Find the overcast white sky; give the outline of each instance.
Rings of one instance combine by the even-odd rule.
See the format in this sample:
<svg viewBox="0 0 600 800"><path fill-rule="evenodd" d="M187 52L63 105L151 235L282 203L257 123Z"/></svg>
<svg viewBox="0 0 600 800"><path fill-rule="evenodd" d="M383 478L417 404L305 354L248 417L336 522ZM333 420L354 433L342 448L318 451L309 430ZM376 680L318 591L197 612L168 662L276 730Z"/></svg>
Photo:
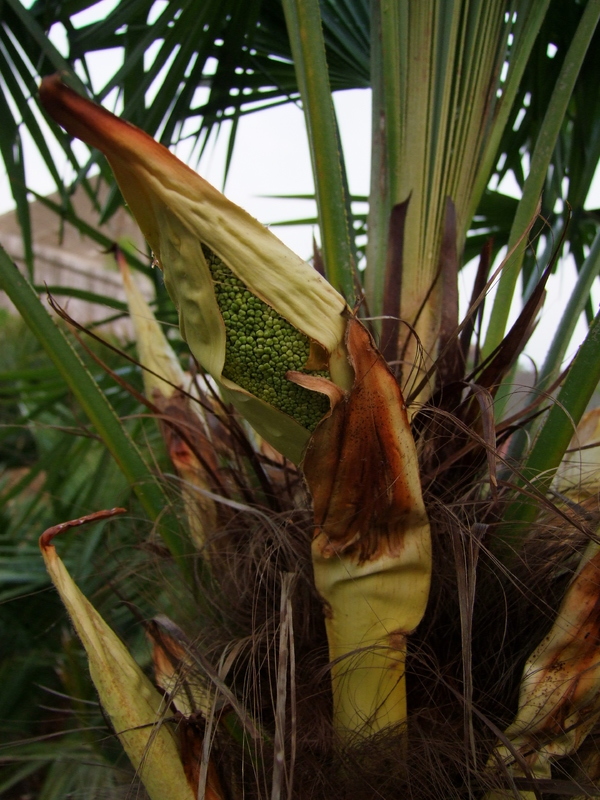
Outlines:
<svg viewBox="0 0 600 800"><path fill-rule="evenodd" d="M312 193L313 189L310 161L302 114L296 106L288 104L242 118L225 194L264 223L311 216L316 212L312 202L274 199L268 195ZM335 97L351 192L358 195L368 195L370 162L370 90L356 90L337 93ZM575 277L575 267L571 265L550 278L544 317L526 350L539 362L548 347L555 325ZM200 174L221 189L226 141L223 135L214 145L208 147L199 165ZM276 227L274 232L301 256L308 258L312 251L312 230L308 227ZM27 151L27 179L30 187L41 193L51 192L54 186L32 145ZM94 53L88 64L102 86L119 65L119 54L115 52ZM117 0L102 0L89 12L80 16L79 24L91 21L92 16L102 18ZM5 175L0 177L0 214L13 206ZM600 170L597 170L587 207L600 207ZM57 27L53 32L53 40L60 50L64 49L64 33ZM515 194L516 184L509 179L500 188L508 194ZM585 333L585 325L580 322L571 353ZM470 272L466 271L462 279L465 298L469 293ZM185 158L190 150L183 143L178 149L178 156ZM600 291L596 291L594 299L600 302ZM64 162L57 151L58 164Z"/></svg>

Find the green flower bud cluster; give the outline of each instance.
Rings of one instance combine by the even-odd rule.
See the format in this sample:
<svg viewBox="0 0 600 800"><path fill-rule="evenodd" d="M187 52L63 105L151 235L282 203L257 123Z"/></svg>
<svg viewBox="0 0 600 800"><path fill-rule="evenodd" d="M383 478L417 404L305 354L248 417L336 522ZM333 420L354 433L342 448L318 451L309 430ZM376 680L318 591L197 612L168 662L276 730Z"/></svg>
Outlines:
<svg viewBox="0 0 600 800"><path fill-rule="evenodd" d="M289 415L311 432L329 409L329 401L324 395L310 391L287 380L285 376L288 369L329 378L328 372L305 370L304 366L309 358L310 340L269 306L250 292L246 285L208 248L203 245L203 251L213 278L216 297L226 327L226 352L223 375L257 397Z"/></svg>

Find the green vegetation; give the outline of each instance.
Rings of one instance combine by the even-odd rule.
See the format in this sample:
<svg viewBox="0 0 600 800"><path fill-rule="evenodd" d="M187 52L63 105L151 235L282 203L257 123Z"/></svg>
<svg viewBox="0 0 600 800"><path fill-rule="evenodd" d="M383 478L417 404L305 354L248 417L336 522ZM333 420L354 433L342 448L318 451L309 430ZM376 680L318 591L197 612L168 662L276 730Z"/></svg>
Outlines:
<svg viewBox="0 0 600 800"><path fill-rule="evenodd" d="M201 4L120 0L100 19L91 0L54 4L4 0L0 30L0 146L23 236L24 270L0 251L0 283L22 318L0 317L0 638L9 645L0 653L0 793L9 800L139 796L220 800L398 800L535 800L600 795L600 680L597 413L585 414L598 383L598 212L588 199L600 158L600 0L390 0L207 0ZM27 184L25 131L56 182L59 200L39 200L98 248L118 247L105 225L124 203L102 149L164 272L124 246L120 257L152 283L155 296L134 317L137 341L104 344L51 317L33 288L41 285ZM188 137L197 156L217 132L228 137L228 169L242 117L291 100L303 109L314 177L315 264L329 282L152 140L81 98L101 105L118 95L122 117L169 147ZM370 88L372 101L371 181L367 214L357 214L349 185L332 92ZM564 270L568 255L579 274L545 363L528 388L515 387L516 366L541 312L548 282ZM128 513L43 538L45 572L37 541L44 529L118 506ZM124 315L122 301L66 286L61 291L105 306L107 320ZM475 258L478 266L465 317L459 316L459 272ZM114 75L94 76L91 57L119 47L124 59ZM97 212L94 224L81 220L74 192L85 192ZM578 318L588 326L579 352L565 361ZM39 106L38 80L57 71L78 95L50 80ZM163 375L145 381L135 353ZM73 171L71 181L54 161L58 147ZM502 194L507 175L516 181L521 197ZM61 125L94 146L86 152ZM569 481L557 481L567 459Z"/></svg>

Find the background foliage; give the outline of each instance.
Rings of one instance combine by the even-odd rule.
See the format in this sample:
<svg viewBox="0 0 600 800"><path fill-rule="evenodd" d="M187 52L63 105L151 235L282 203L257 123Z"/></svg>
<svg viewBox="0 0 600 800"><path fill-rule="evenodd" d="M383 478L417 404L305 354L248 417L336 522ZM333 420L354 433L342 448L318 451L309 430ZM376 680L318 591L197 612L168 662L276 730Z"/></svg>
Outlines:
<svg viewBox="0 0 600 800"><path fill-rule="evenodd" d="M63 798L72 793L112 792L131 779L114 742L104 736L103 723L79 645L68 631L64 612L50 587L37 550L37 536L46 526L119 503L131 509L127 524L99 526L84 537L69 535L64 558L80 586L143 662L149 660L132 621L173 605L173 597L152 596L138 569L151 556L139 545L148 523L140 520L154 501L135 498L129 484L84 416L61 372L21 322L3 316L0 358L0 521L0 633L5 644L0 673L4 689L0 703L3 771L0 788L9 797ZM19 216L28 273L35 280L34 238L28 204L31 197L25 179L26 137L32 140L56 183L60 199L52 210L102 247L113 245L101 227L123 202L103 158L73 147L69 137L50 121L51 147L37 99L39 77L60 70L76 88L98 102L118 100L123 116L169 146L191 136L197 158L215 130L228 137L229 164L241 116L281 103L298 102L299 92L282 5L277 0L160 2L149 0L120 0L102 20L82 24L77 15L96 4L79 0L35 2L27 9L17 0L4 0L0 7L0 149ZM600 34L596 31L577 79L546 174L536 245L526 253L521 293L526 301L550 256L571 253L582 278L574 307L594 319L589 290L600 268L598 241L599 209L583 208L600 158ZM522 189L558 75L586 5L576 1L552 0L520 82L516 101L497 150L493 173L470 227L461 264L479 256L490 236L492 257L508 242L518 202L496 188L510 170ZM366 0L324 0L320 3L331 87L333 91L371 86L370 6ZM77 345L79 354L147 460L168 470L155 425L142 418L146 410ZM128 254L131 265L152 278L157 290L155 309L159 320L172 323L176 317L159 278L140 254ZM89 55L113 48L122 48L123 66L104 80L91 72ZM97 208L97 227L81 221L72 198L76 186L82 186ZM101 359L139 390L142 384L137 368L101 349ZM572 311L561 335L561 351L546 378L555 377L578 314ZM56 166L55 147L62 149L75 177L65 182ZM47 35L57 25L66 35L67 54L60 54ZM365 218L350 219L360 253L364 250ZM111 297L105 299L107 318L118 312Z"/></svg>

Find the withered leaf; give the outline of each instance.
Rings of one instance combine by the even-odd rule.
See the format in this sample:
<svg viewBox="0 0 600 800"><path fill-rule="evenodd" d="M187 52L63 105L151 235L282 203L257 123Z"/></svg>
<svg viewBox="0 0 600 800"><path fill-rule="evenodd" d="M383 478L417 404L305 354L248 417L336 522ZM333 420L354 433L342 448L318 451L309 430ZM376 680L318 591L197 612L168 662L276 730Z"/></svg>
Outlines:
<svg viewBox="0 0 600 800"><path fill-rule="evenodd" d="M403 532L426 523L419 476L417 454L400 388L365 327L354 317L348 323L346 342L350 361L355 373L354 383L349 393L342 392L324 380L295 374L290 378L308 387L329 394L332 405L331 412L319 425L310 441L302 465L314 501L315 537L324 532L326 541L321 553L326 557L341 553L354 556L359 563L374 559L380 552L396 556L403 548Z"/></svg>

